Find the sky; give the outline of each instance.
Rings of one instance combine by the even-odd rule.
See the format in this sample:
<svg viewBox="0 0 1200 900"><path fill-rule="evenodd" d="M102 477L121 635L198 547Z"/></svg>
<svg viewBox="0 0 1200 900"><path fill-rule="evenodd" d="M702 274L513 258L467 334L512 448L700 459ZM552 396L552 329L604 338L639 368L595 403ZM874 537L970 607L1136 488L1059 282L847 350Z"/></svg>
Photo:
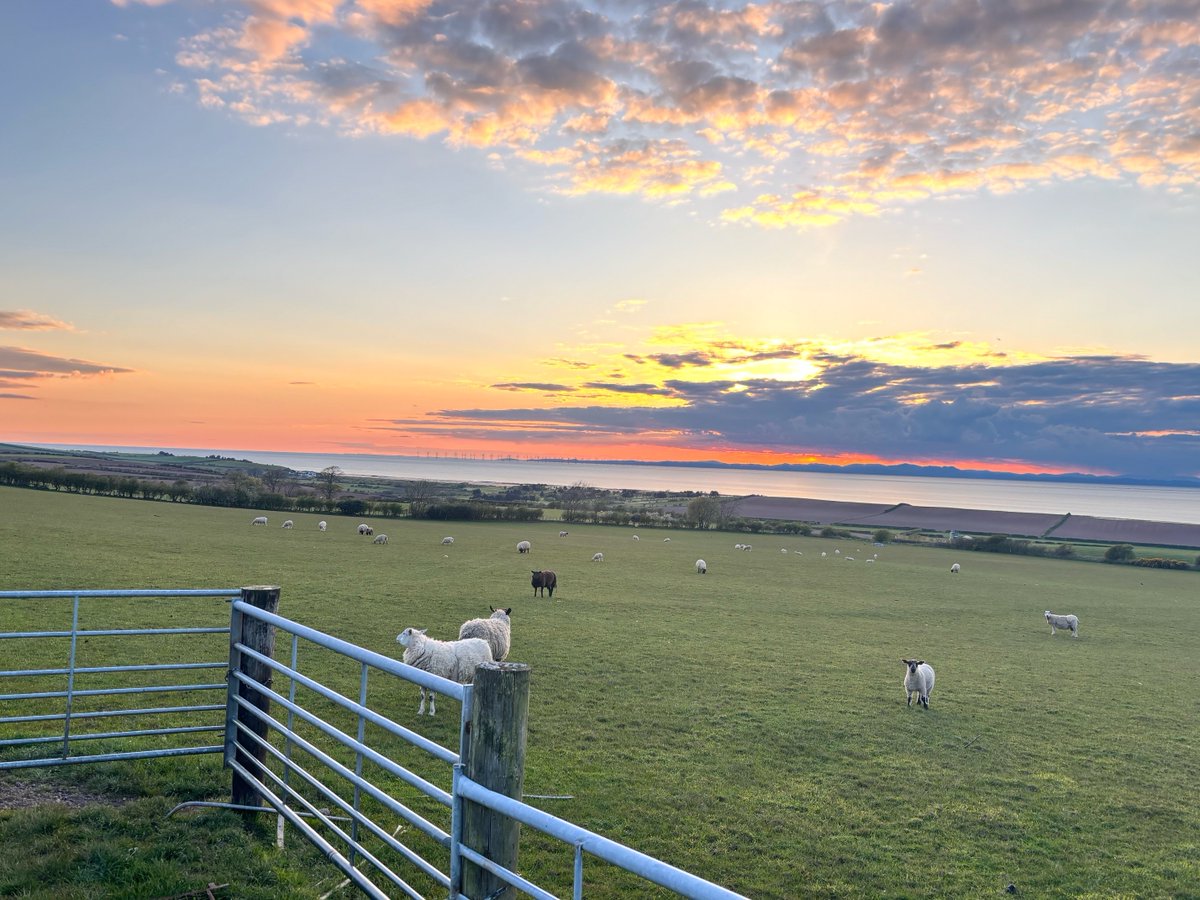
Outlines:
<svg viewBox="0 0 1200 900"><path fill-rule="evenodd" d="M437 452L606 459L917 463L1006 471L1200 478L1200 0L905 0L898 2L563 0L4 0L0 17L0 436L7 442L418 454Z"/></svg>

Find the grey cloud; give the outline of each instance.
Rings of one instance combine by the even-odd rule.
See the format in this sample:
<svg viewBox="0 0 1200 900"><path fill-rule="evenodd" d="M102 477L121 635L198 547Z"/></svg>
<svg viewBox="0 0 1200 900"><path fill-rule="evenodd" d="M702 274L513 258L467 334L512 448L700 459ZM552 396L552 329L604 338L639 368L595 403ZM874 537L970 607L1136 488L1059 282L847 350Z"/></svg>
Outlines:
<svg viewBox="0 0 1200 900"><path fill-rule="evenodd" d="M491 385L491 387L502 390L511 391L516 391L527 390L549 392L569 392L575 389L566 385L554 383L545 383L527 382L523 383L509 382L507 383L499 383Z"/></svg>
<svg viewBox="0 0 1200 900"><path fill-rule="evenodd" d="M51 356L34 350L9 346L0 346L0 366L11 369L16 377L42 377L66 375L86 375L128 373L134 370L76 359Z"/></svg>
<svg viewBox="0 0 1200 900"><path fill-rule="evenodd" d="M630 384L615 382L598 382L594 381L585 383L582 387L595 390L601 390L620 393L652 395L653 396L669 396L674 393L669 389L647 383L635 384Z"/></svg>
<svg viewBox="0 0 1200 900"><path fill-rule="evenodd" d="M73 330L72 326L53 317L29 310L0 310L0 330Z"/></svg>

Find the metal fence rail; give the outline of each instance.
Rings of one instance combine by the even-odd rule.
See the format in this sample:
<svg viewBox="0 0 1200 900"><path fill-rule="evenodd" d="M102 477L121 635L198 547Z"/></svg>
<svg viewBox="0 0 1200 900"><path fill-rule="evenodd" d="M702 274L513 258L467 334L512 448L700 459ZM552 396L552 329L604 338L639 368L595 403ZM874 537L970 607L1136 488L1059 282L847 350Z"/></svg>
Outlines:
<svg viewBox="0 0 1200 900"><path fill-rule="evenodd" d="M72 754L73 742L155 737L224 731L224 726L216 716L213 724L183 725L102 732L72 733L73 725L95 719L129 716L168 716L225 710L226 703L200 704L77 711L74 703L81 698L119 697L129 695L225 691L226 683L154 684L131 687L78 688L76 678L85 676L225 669L228 660L98 666L78 666L80 638L118 638L126 636L168 636L228 633L229 627L79 628L81 604L124 598L158 599L171 598L233 601L241 592L237 589L165 590L127 590L1 591L0 602L16 600L71 601L71 629L0 632L0 640L65 640L65 666L0 670L0 679L35 678L65 678L63 689L26 691L0 694L0 702L63 700L62 712L0 716L0 726L22 723L62 722L62 735L11 738L0 741L0 747L13 748L61 744L58 756L0 761L0 770L115 760L191 755L222 752L222 745L160 747L151 749L81 755Z"/></svg>

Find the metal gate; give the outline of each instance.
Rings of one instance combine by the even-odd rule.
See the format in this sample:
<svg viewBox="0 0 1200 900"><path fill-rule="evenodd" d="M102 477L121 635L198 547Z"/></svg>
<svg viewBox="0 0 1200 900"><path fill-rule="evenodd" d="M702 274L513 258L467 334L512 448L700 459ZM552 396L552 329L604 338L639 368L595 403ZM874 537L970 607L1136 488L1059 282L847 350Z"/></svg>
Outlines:
<svg viewBox="0 0 1200 900"><path fill-rule="evenodd" d="M463 804L468 801L562 841L573 858L573 898L583 898L585 856L596 858L688 897L726 900L740 895L472 781L464 774L463 749L473 701L472 687L443 679L262 609L250 588L231 591L112 591L0 592L0 599L72 599L71 630L0 633L0 639L59 638L70 642L67 666L0 671L0 677L66 677L66 690L0 695L0 699L65 700L65 712L0 718L0 725L63 720L63 736L2 740L0 747L61 740L63 750L53 758L0 762L0 768L200 753L222 752L238 786L279 817L280 839L286 822L311 842L365 894L376 898L433 896L469 900L461 891L464 861L480 867L520 892L542 900L557 900L555 895L462 843ZM75 686L75 675L151 672L217 667L227 671L227 684L191 684L106 689L106 696L162 691L225 691L224 703L86 713L90 716L224 712L224 723L71 736L70 724L82 716L71 711L72 699L93 694ZM229 627L194 626L148 629L78 629L80 602L119 597L216 598L232 602ZM229 657L218 662L77 666L78 641L83 638L134 635L208 634L229 633ZM418 685L462 704L457 723L431 719L426 729L458 743L455 750L399 724L377 710L396 707L399 684ZM74 740L175 736L192 732L224 731L224 745L175 747L74 756L70 749ZM271 643L286 635L287 646L270 653ZM414 696L404 690L405 705Z"/></svg>

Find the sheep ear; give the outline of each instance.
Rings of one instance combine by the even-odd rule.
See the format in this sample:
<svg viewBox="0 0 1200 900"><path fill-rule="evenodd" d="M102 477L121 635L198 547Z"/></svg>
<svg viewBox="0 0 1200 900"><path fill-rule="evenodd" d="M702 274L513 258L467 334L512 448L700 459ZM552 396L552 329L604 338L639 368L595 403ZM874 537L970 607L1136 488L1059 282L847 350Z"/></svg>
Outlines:
<svg viewBox="0 0 1200 900"><path fill-rule="evenodd" d="M924 665L926 661L922 660L918 660L917 663L919 665Z"/></svg>
<svg viewBox="0 0 1200 900"><path fill-rule="evenodd" d="M491 612L495 612L496 610L496 608L492 606L489 605L489 608Z"/></svg>
<svg viewBox="0 0 1200 900"><path fill-rule="evenodd" d="M513 608L505 608L505 611L504 609L506 615L511 615L512 609Z"/></svg>
<svg viewBox="0 0 1200 900"><path fill-rule="evenodd" d="M424 628L420 629L414 629L415 633L426 634L427 632L427 628Z"/></svg>

